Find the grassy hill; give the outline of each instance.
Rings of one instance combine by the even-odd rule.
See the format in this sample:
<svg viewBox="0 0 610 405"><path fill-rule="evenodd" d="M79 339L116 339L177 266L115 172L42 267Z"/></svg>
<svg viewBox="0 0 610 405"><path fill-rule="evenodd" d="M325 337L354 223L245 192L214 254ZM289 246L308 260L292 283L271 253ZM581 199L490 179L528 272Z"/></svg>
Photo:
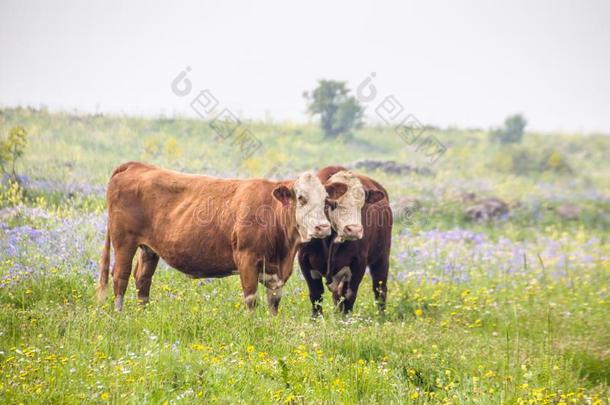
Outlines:
<svg viewBox="0 0 610 405"><path fill-rule="evenodd" d="M327 141L316 126L251 122L243 123L260 141L263 147L244 159L234 138L220 139L206 121L82 115L22 109L0 109L0 137L19 124L29 132L29 145L18 167L22 186L2 184L0 191L0 398L4 402L117 402L122 403L275 402L544 403L600 403L607 401L610 370L610 247L610 136L526 133L520 145L501 145L490 140L488 131L426 128L424 136L435 136L448 150L435 164L414 145L406 144L392 128L363 128L351 136ZM369 276L363 282L353 315L346 318L334 313L330 296L326 294L324 320L311 320L306 286L296 266L276 318L261 304L252 315L244 309L237 278L192 281L162 263L153 280L150 303L145 309L137 305L131 282L124 312L115 314L109 302L100 308L93 299L99 254L105 227L104 185L113 168L126 160L140 160L177 170L227 177L285 177L331 164L349 165L383 183L395 203L417 200L416 208L398 217L394 228L388 311L383 318L375 312ZM509 212L489 221L471 221L464 211L473 204L473 200L494 196L509 204ZM402 173L366 169L357 164L364 159L402 164ZM576 215L565 214L568 206Z"/></svg>

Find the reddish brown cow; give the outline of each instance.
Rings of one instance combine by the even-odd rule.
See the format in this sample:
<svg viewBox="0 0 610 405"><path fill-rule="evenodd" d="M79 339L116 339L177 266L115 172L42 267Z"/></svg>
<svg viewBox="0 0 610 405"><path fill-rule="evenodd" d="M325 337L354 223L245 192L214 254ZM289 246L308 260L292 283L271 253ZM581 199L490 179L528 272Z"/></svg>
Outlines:
<svg viewBox="0 0 610 405"><path fill-rule="evenodd" d="M372 279L374 295L380 310L384 312L386 299L392 224L393 220L387 191L377 182L365 176L355 175L341 167L328 167L317 172L320 180L331 184L335 181L340 180L348 184L348 191L331 205L329 215L333 229L331 237L315 240L301 245L298 255L299 263L309 289L313 316L321 315L321 304L324 288L322 282L322 276L326 279L327 286L332 293L334 302L344 314L351 311L355 302L359 286L368 265ZM344 200L356 201L361 194L361 230L358 224L351 224L335 220L334 210L343 210Z"/></svg>
<svg viewBox="0 0 610 405"><path fill-rule="evenodd" d="M132 269L132 261L138 247L141 248L134 277L140 301L148 301L151 283L159 258L163 258L169 265L194 278L217 277L239 274L247 308L254 308L258 281L267 287L267 296L272 313L276 313L281 297L281 288L290 276L298 243L330 235L330 225L325 216L324 208L328 195L335 199L347 190L346 184L332 184L326 188L312 172L305 173L293 181L281 181L221 179L211 177L179 173L136 162L129 162L118 167L112 174L107 191L108 213L108 230L100 264L98 298L105 299L108 281L110 243L115 251L113 278L116 310L121 310L124 296Z"/></svg>

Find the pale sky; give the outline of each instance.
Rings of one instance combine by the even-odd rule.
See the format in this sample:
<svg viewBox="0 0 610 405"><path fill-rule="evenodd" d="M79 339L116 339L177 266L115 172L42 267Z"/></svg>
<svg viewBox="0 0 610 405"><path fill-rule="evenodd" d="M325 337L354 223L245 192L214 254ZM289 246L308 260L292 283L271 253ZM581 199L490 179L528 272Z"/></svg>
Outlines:
<svg viewBox="0 0 610 405"><path fill-rule="evenodd" d="M302 93L322 78L346 80L353 89L374 71L373 83L380 95L369 105L373 106L390 94L424 124L487 127L499 125L508 114L521 112L528 118L530 130L577 132L610 131L610 1L404 1L389 2L325 1L199 1L190 3L151 1L0 1L0 106L45 105L52 109L142 114L191 115L190 101L200 90L209 89L221 104L246 119L308 121ZM189 65L193 94L181 98L171 91L171 81Z"/></svg>

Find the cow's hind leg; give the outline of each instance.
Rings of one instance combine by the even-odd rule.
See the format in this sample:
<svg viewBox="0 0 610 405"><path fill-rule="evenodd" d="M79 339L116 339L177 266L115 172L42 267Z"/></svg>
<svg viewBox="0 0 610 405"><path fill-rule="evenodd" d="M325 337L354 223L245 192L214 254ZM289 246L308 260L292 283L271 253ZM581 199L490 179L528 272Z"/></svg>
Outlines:
<svg viewBox="0 0 610 405"><path fill-rule="evenodd" d="M387 281L389 269L389 261L384 259L377 262L374 265L370 266L370 271L372 280L372 284L373 290L379 311L382 313L385 311L387 295Z"/></svg>
<svg viewBox="0 0 610 405"><path fill-rule="evenodd" d="M137 248L136 242L130 241L120 241L116 240L112 242L115 252L115 261L112 274L113 276L113 283L115 298L115 311L121 311L123 306L123 301L132 269L132 261Z"/></svg>
<svg viewBox="0 0 610 405"><path fill-rule="evenodd" d="M140 246L140 252L134 276L138 297L138 301L143 304L146 304L149 300L150 290L152 279L159 261L159 257L156 253L146 246Z"/></svg>
<svg viewBox="0 0 610 405"><path fill-rule="evenodd" d="M257 302L258 275L257 260L256 255L248 252L241 251L234 254L234 259L237 266L240 277L241 284L244 297L244 301L247 308L253 310L256 306Z"/></svg>

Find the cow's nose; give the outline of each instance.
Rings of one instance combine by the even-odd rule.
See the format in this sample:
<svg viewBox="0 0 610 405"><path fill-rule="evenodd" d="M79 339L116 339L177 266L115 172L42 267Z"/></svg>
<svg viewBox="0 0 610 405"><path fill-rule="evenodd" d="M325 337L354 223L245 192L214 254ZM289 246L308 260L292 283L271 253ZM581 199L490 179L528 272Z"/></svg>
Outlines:
<svg viewBox="0 0 610 405"><path fill-rule="evenodd" d="M329 235L330 233L330 224L326 223L324 223L315 226L315 230L316 234L321 235Z"/></svg>
<svg viewBox="0 0 610 405"><path fill-rule="evenodd" d="M345 236L352 238L356 238L358 239L362 238L363 232L363 228L361 225L353 224L351 225L346 225L344 228L344 232Z"/></svg>

